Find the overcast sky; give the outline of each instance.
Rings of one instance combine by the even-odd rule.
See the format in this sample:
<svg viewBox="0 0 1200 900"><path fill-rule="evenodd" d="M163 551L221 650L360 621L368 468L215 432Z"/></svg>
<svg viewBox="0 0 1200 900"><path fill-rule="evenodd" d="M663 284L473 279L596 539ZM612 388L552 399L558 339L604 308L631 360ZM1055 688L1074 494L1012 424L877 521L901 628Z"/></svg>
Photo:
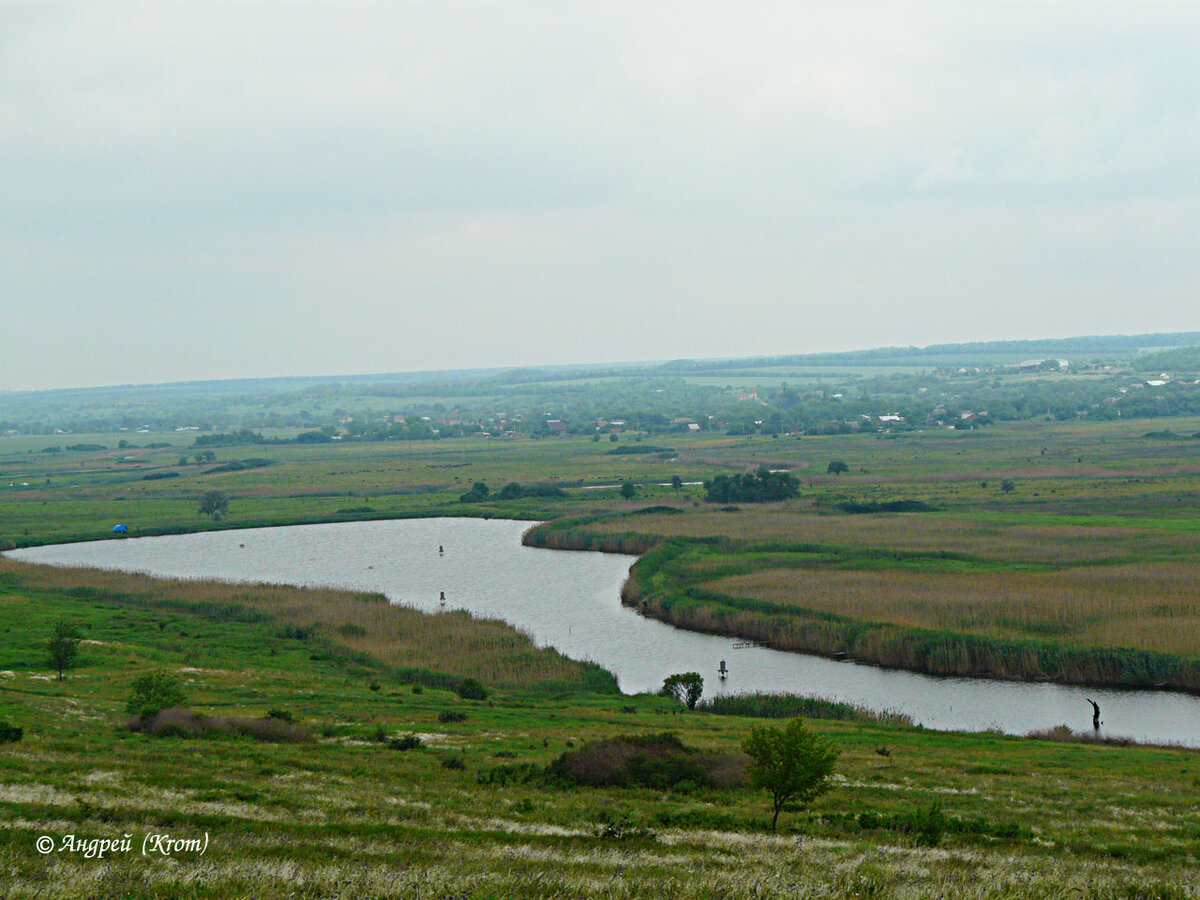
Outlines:
<svg viewBox="0 0 1200 900"><path fill-rule="evenodd" d="M970 340L1200 329L1200 4L1126 3L515 3L230 3L68 4L0 2L0 390L218 378L774 354Z"/></svg>

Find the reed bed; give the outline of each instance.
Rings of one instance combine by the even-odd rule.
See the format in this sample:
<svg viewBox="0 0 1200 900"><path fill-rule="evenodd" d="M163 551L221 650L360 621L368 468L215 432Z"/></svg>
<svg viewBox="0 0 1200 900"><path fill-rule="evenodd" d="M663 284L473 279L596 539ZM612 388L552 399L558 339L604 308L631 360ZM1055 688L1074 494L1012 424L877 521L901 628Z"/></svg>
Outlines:
<svg viewBox="0 0 1200 900"><path fill-rule="evenodd" d="M1194 535L1128 527L1008 525L935 514L850 515L817 513L799 501L726 512L712 508L687 509L683 515L646 515L633 520L619 519L601 520L587 525L587 531L611 536L633 530L642 535L668 537L722 538L745 542L782 541L843 546L883 547L920 551L953 551L989 560L1077 565L1120 559L1200 556L1200 543Z"/></svg>
<svg viewBox="0 0 1200 900"><path fill-rule="evenodd" d="M860 620L915 628L953 631L997 637L1050 637L1086 646L1123 647L1186 655L1197 653L1196 633L1200 633L1200 602L1195 593L1200 567L1190 563L1145 563L1131 565L1075 568L1064 571L1032 572L915 572L898 569L863 571L832 569L773 569L719 579L708 586L729 595L834 614Z"/></svg>
<svg viewBox="0 0 1200 900"><path fill-rule="evenodd" d="M744 693L742 694L719 695L701 701L697 706L698 711L719 715L728 715L761 718L792 718L796 717L913 726L912 718L902 713L891 711L877 711L856 705L821 697L814 697L788 693Z"/></svg>

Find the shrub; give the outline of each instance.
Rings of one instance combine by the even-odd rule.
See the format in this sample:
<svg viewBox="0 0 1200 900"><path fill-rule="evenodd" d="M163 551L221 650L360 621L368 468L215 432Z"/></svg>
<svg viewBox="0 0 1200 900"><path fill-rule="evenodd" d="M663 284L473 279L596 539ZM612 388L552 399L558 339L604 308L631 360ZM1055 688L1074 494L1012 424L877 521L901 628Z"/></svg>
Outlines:
<svg viewBox="0 0 1200 900"><path fill-rule="evenodd" d="M421 739L415 734L408 733L391 739L388 744L391 749L401 751L405 751L413 749L420 749L423 745Z"/></svg>
<svg viewBox="0 0 1200 900"><path fill-rule="evenodd" d="M481 502L488 497L490 490L485 482L475 482L472 488L468 491L460 496L459 501L465 503Z"/></svg>
<svg viewBox="0 0 1200 900"><path fill-rule="evenodd" d="M675 455L676 451L672 448L647 444L640 444L638 445L626 445L608 450L606 454L613 455L631 455L658 454Z"/></svg>
<svg viewBox="0 0 1200 900"><path fill-rule="evenodd" d="M465 678L458 682L454 687L455 692L460 698L471 700L485 700L489 694L481 683L473 678Z"/></svg>
<svg viewBox="0 0 1200 900"><path fill-rule="evenodd" d="M249 719L238 717L206 716L176 705L149 715L131 718L128 723L129 729L157 737L194 738L215 735L243 736L270 743L298 743L313 740L307 730L290 722L275 718Z"/></svg>
<svg viewBox="0 0 1200 900"><path fill-rule="evenodd" d="M460 711L450 710L444 710L438 713L438 721L442 723L458 723L465 722L467 718L466 713Z"/></svg>
<svg viewBox="0 0 1200 900"><path fill-rule="evenodd" d="M607 840L621 841L642 840L654 841L656 837L656 832L646 826L639 820L628 813L615 814L605 810L601 810L597 817L594 833L596 837Z"/></svg>
<svg viewBox="0 0 1200 900"><path fill-rule="evenodd" d="M684 745L676 735L668 732L659 734L624 736L587 742L582 748L564 753L550 764L547 771L559 780L574 784L596 786L644 786L662 790L673 789L686 791L698 787L731 787L745 782L745 760L724 754L706 754Z"/></svg>
<svg viewBox="0 0 1200 900"><path fill-rule="evenodd" d="M450 770L465 770L465 763L461 756L457 755L450 755L442 758L440 763L443 768Z"/></svg>
<svg viewBox="0 0 1200 900"><path fill-rule="evenodd" d="M295 724L295 716L291 711L280 708L274 708L267 711L267 718L279 720Z"/></svg>
<svg viewBox="0 0 1200 900"><path fill-rule="evenodd" d="M154 672L140 677L133 684L124 710L128 715L141 719L151 718L161 711L172 707L182 707L186 700L185 696L176 677L166 672Z"/></svg>
<svg viewBox="0 0 1200 900"><path fill-rule="evenodd" d="M0 744L7 743L14 743L20 741L23 736L23 729L5 720L0 720Z"/></svg>
<svg viewBox="0 0 1200 900"><path fill-rule="evenodd" d="M482 770L477 775L477 783L485 785L505 786L511 784L529 784L543 782L546 778L546 770L533 763L519 763L502 765Z"/></svg>
<svg viewBox="0 0 1200 900"><path fill-rule="evenodd" d="M917 834L917 843L923 846L937 846L941 841L947 825L947 821L940 804L935 800L925 812L920 816Z"/></svg>

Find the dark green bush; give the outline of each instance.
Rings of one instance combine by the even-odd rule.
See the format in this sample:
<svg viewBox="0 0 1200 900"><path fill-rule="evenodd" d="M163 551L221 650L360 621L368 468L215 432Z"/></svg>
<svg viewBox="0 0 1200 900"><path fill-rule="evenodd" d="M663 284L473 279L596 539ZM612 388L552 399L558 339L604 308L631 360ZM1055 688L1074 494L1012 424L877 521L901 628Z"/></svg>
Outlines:
<svg viewBox="0 0 1200 900"><path fill-rule="evenodd" d="M23 736L23 729L19 726L14 725L8 721L0 720L0 744L17 742L21 740Z"/></svg>
<svg viewBox="0 0 1200 900"><path fill-rule="evenodd" d="M181 707L187 701L176 677L166 672L156 672L142 676L135 681L125 707L125 711L128 715L141 719L147 719L168 708Z"/></svg>
<svg viewBox="0 0 1200 900"><path fill-rule="evenodd" d="M667 732L653 735L628 735L588 742L581 748L562 753L546 770L556 780L569 784L601 786L642 786L662 790L690 790L699 787L731 787L745 782L745 759L724 754L705 754L684 745L676 735Z"/></svg>
<svg viewBox="0 0 1200 900"><path fill-rule="evenodd" d="M483 700L487 699L488 693L482 684L474 678L465 678L456 684L454 688L455 693L461 698L471 700Z"/></svg>
<svg viewBox="0 0 1200 900"><path fill-rule="evenodd" d="M394 750L403 751L414 749L420 749L423 745L421 740L417 735L409 733L393 738L389 742L389 747Z"/></svg>

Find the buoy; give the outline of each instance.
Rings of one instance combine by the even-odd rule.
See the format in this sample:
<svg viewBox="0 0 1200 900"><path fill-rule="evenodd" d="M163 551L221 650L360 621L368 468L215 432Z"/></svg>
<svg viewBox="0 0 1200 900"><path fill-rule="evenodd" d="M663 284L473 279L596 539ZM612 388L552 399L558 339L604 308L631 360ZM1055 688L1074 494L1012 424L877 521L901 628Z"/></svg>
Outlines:
<svg viewBox="0 0 1200 900"><path fill-rule="evenodd" d="M440 544L438 550L439 556L444 555L444 547Z"/></svg>
<svg viewBox="0 0 1200 900"><path fill-rule="evenodd" d="M722 680L726 678L728 674L728 670L725 659L721 659L718 671L719 676Z"/></svg>
<svg viewBox="0 0 1200 900"><path fill-rule="evenodd" d="M440 604L444 607L446 603L446 599L445 592L441 590L440 595Z"/></svg>

